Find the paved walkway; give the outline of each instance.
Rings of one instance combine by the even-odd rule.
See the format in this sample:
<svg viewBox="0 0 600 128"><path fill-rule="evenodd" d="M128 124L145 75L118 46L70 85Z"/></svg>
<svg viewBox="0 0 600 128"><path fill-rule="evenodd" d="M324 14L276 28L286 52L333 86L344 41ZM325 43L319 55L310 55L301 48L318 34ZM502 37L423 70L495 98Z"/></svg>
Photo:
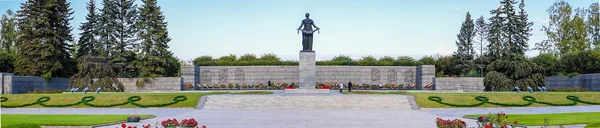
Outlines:
<svg viewBox="0 0 600 128"><path fill-rule="evenodd" d="M502 111L511 114L526 114L572 112L600 112L600 106L553 107L509 108L476 108L440 109L410 110L410 105L406 105L407 100L406 96L400 95L342 95L337 92L322 94L293 94L277 92L270 96L227 95L221 95L209 96L204 109L178 108L16 108L12 109L4 108L0 110L4 114L133 114L154 114L156 118L144 120L140 123L127 123L136 125L151 124L159 124L163 120L175 118L181 121L184 118L194 118L202 124L212 128L219 128L223 127L230 128L255 127L276 128L290 128L323 127L337 128L360 127L394 128L403 127L435 128L434 118L439 117L447 119L461 118L467 114L479 114L496 113ZM469 126L477 126L475 120L465 120ZM112 125L105 128L114 128L120 125ZM303 107L308 107L313 109L298 109ZM320 107L332 109L316 109ZM358 107L351 106L359 103ZM247 110L243 108L254 108ZM266 99L260 98L271 97ZM299 100L301 102L293 102Z"/></svg>
<svg viewBox="0 0 600 128"><path fill-rule="evenodd" d="M400 95L360 95L338 96L313 96L309 95L289 96L251 95L213 95L208 97L202 109L264 109L268 110L283 109L292 109L296 110L299 109L322 110L338 110L342 109L359 110L390 110L397 109L412 110L410 103L406 96Z"/></svg>

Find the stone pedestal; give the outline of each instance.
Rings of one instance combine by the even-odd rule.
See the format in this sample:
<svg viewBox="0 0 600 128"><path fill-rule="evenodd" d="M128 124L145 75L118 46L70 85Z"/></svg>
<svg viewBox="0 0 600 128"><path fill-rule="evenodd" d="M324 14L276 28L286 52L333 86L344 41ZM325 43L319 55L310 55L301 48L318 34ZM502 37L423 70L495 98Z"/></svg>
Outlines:
<svg viewBox="0 0 600 128"><path fill-rule="evenodd" d="M316 79L316 59L315 52L304 52L304 51L299 53L299 88L302 89L315 89Z"/></svg>

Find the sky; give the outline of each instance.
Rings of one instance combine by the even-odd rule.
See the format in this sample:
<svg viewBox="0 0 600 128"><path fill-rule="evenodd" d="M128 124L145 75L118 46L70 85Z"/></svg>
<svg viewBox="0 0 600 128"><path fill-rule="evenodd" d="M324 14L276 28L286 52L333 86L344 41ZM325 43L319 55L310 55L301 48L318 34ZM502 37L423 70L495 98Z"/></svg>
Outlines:
<svg viewBox="0 0 600 128"><path fill-rule="evenodd" d="M215 58L231 54L239 56L249 53L259 56L266 53L275 53L284 60L298 60L298 52L302 50L301 37L296 31L304 17L304 13L310 13L313 20L317 26L321 28L321 32L315 35L313 49L317 55L317 60L326 60L338 55L347 55L355 59L370 55L377 57L388 56L396 57L401 56L410 56L417 59L423 56L439 54L444 55L452 54L456 49L457 35L468 11L474 20L483 15L486 19L490 17L489 11L498 7L499 0L159 0L158 4L167 20L169 35L172 39L169 43L170 49L177 57L183 60L188 60L205 55L209 55ZM525 2L530 21L535 22L529 44L532 49L534 44L548 38L541 30L542 25L547 25L549 17L546 11L556 0L526 0ZM86 4L89 0L69 0L74 11L73 18L71 24L74 29L73 34L77 39L80 32L79 27L87 15ZM14 11L20 9L20 4L26 0L0 0L0 14L5 14L5 10L10 9ZM587 7L598 0L567 0L572 7ZM526 56L536 56L539 51L527 51ZM97 6L101 8L100 0L96 0ZM141 0L136 0L137 5L141 7Z"/></svg>

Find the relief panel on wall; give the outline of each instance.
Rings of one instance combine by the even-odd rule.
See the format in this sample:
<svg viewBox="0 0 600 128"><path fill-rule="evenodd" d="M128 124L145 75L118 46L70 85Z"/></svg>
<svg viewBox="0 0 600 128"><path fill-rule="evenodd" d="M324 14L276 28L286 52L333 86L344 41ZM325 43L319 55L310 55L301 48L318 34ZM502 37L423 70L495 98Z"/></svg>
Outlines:
<svg viewBox="0 0 600 128"><path fill-rule="evenodd" d="M372 82L375 82L380 80L380 70L378 69L372 68L371 71L371 78Z"/></svg>

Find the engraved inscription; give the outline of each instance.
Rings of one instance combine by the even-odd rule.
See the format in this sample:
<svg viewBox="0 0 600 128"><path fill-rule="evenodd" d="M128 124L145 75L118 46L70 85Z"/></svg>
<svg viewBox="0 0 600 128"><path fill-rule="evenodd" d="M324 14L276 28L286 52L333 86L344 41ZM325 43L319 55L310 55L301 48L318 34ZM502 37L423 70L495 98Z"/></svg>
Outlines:
<svg viewBox="0 0 600 128"><path fill-rule="evenodd" d="M413 82L414 80L414 74L412 69L411 69L404 71L404 81L407 82Z"/></svg>
<svg viewBox="0 0 600 128"><path fill-rule="evenodd" d="M228 69L220 69L219 72L219 81L223 83L227 83L228 71Z"/></svg>
<svg viewBox="0 0 600 128"><path fill-rule="evenodd" d="M237 68L235 71L235 80L239 82L243 82L241 81L245 80L245 73L243 69L241 68Z"/></svg>
<svg viewBox="0 0 600 128"><path fill-rule="evenodd" d="M378 69L373 68L371 74L371 80L374 81L379 81L380 79L380 70Z"/></svg>
<svg viewBox="0 0 600 128"><path fill-rule="evenodd" d="M202 72L201 75L201 84L209 84L211 80L211 78L212 76L210 71L208 70L206 70Z"/></svg>
<svg viewBox="0 0 600 128"><path fill-rule="evenodd" d="M397 80L397 73L395 69L392 69L388 71L388 79L390 83L395 83Z"/></svg>

